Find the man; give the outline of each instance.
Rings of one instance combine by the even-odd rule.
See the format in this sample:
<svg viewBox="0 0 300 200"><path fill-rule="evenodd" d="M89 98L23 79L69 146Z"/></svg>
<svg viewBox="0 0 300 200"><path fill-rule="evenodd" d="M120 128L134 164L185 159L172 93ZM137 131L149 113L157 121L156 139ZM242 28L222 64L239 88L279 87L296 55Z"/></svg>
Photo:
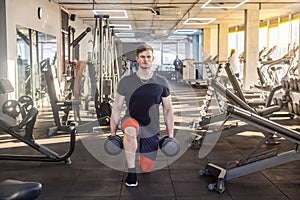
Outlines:
<svg viewBox="0 0 300 200"><path fill-rule="evenodd" d="M178 55L177 55L175 60L174 60L173 64L175 68L175 72L176 71L179 73L181 74L177 74L177 79L181 78L181 77L183 73L183 61L179 59Z"/></svg>
<svg viewBox="0 0 300 200"><path fill-rule="evenodd" d="M182 60L180 60L178 56L177 54L175 61L174 59L173 64L174 66L176 71L178 71L181 66L182 68L183 63Z"/></svg>
<svg viewBox="0 0 300 200"><path fill-rule="evenodd" d="M136 60L139 66L137 72L123 78L119 82L114 104L112 109L112 113L110 122L111 134L112 136L116 135L119 122L121 121L121 126L124 133L123 141L128 169L128 174L125 182L126 186L136 186L138 185L135 162L136 152L138 148L138 139L139 137L140 151L140 167L143 172L150 172L154 166L157 153L160 135L159 105L162 103L165 123L167 128L168 136L173 139L174 133L174 118L171 98L169 86L167 81L164 77L152 72L152 63L154 59L153 54L153 48L150 46L145 44L137 48L136 53ZM126 102L127 109L124 117L121 120L121 114L124 101Z"/></svg>

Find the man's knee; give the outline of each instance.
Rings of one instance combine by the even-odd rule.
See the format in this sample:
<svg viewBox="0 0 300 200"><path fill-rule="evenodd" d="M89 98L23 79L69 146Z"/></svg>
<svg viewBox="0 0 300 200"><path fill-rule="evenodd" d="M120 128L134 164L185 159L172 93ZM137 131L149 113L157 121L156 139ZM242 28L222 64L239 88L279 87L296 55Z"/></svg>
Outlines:
<svg viewBox="0 0 300 200"><path fill-rule="evenodd" d="M140 158L140 166L142 171L145 172L151 172L155 164L155 160L153 160L145 156L141 155Z"/></svg>
<svg viewBox="0 0 300 200"><path fill-rule="evenodd" d="M125 119L122 123L121 128L122 126L122 131L126 134L130 136L135 136L135 138L138 134L139 130L139 124L135 119L131 118L129 118Z"/></svg>
<svg viewBox="0 0 300 200"><path fill-rule="evenodd" d="M129 136L136 138L137 134L136 132L136 128L134 127L126 127L123 131L125 135L126 136L124 137Z"/></svg>

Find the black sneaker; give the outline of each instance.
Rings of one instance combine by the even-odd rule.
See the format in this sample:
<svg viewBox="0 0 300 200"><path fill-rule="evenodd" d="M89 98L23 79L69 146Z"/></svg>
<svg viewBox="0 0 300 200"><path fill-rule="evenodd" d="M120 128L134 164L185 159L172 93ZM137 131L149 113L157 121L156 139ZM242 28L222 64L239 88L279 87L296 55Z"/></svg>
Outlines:
<svg viewBox="0 0 300 200"><path fill-rule="evenodd" d="M138 184L137 178L137 174L135 173L128 173L127 177L125 182L126 186L131 187L136 187Z"/></svg>

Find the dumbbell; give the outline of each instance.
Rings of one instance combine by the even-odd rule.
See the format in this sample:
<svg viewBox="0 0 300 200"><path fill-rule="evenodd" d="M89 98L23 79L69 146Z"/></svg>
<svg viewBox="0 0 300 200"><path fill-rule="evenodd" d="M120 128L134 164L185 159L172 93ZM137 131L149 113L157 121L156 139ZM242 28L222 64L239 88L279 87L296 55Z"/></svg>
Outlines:
<svg viewBox="0 0 300 200"><path fill-rule="evenodd" d="M179 153L180 149L179 143L177 139L175 138L170 138L167 136L165 136L161 138L159 142L159 147L164 154L169 157L171 157L175 156Z"/></svg>
<svg viewBox="0 0 300 200"><path fill-rule="evenodd" d="M293 103L293 108L294 114L299 115L299 109L297 108L299 108L297 103Z"/></svg>
<svg viewBox="0 0 300 200"><path fill-rule="evenodd" d="M277 98L273 98L273 101L274 105L278 105L278 99Z"/></svg>
<svg viewBox="0 0 300 200"><path fill-rule="evenodd" d="M111 136L112 135L108 136L104 143L104 148L106 152L110 155L117 155L122 151L123 147L123 142L122 138L119 135Z"/></svg>
<svg viewBox="0 0 300 200"><path fill-rule="evenodd" d="M285 85L285 80L282 79L281 82L283 88L287 87Z"/></svg>
<svg viewBox="0 0 300 200"><path fill-rule="evenodd" d="M283 102L281 98L278 98L277 101L277 105L281 108L283 108Z"/></svg>
<svg viewBox="0 0 300 200"><path fill-rule="evenodd" d="M290 84L288 80L285 80L285 89L289 90Z"/></svg>
<svg viewBox="0 0 300 200"><path fill-rule="evenodd" d="M298 90L298 81L300 81L296 78L295 77L293 84L293 90L296 91Z"/></svg>
<svg viewBox="0 0 300 200"><path fill-rule="evenodd" d="M288 102L288 109L290 113L294 113L293 107L293 103L292 102Z"/></svg>
<svg viewBox="0 0 300 200"><path fill-rule="evenodd" d="M18 117L21 111L21 106L19 102L15 100L7 100L7 102L6 100L2 106L2 112L7 115L15 119Z"/></svg>
<svg viewBox="0 0 300 200"><path fill-rule="evenodd" d="M34 103L32 98L31 97L27 95L24 95L20 97L19 96L18 101L21 105L21 114L23 118L25 117L28 112L33 106Z"/></svg>
<svg viewBox="0 0 300 200"><path fill-rule="evenodd" d="M294 90L294 79L292 78L290 78L290 82L288 90L289 89L290 90Z"/></svg>

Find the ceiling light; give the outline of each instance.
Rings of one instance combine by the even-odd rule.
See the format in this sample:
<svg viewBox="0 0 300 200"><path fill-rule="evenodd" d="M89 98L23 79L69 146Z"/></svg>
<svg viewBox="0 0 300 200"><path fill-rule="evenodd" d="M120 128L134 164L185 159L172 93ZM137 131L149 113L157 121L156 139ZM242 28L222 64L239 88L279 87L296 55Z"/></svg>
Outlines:
<svg viewBox="0 0 300 200"><path fill-rule="evenodd" d="M109 15L109 18L128 18L128 16L126 10L93 10L94 14L97 15Z"/></svg>
<svg viewBox="0 0 300 200"><path fill-rule="evenodd" d="M127 24L111 24L109 25L112 29L117 30L132 30L132 29L131 25Z"/></svg>
<svg viewBox="0 0 300 200"><path fill-rule="evenodd" d="M190 25L205 25L210 23L214 21L215 20L217 19L215 18L188 18L187 20L183 22L183 24Z"/></svg>
<svg viewBox="0 0 300 200"><path fill-rule="evenodd" d="M180 36L169 36L168 39L176 39L181 40L179 39L184 39L188 36L182 36L184 35Z"/></svg>
<svg viewBox="0 0 300 200"><path fill-rule="evenodd" d="M118 37L134 37L135 36L134 33L116 33L114 34Z"/></svg>
<svg viewBox="0 0 300 200"><path fill-rule="evenodd" d="M179 30L175 30L174 33L174 34L178 34L191 35L195 33L196 32L198 31L194 29L177 29Z"/></svg>
<svg viewBox="0 0 300 200"><path fill-rule="evenodd" d="M208 0L206 3L201 6L201 8L205 8L218 9L234 9L240 6L249 1L250 0L240 0L236 2L238 4L231 3L229 4L233 6L226 6L222 5L225 3L215 2L217 3L211 2L214 0Z"/></svg>
<svg viewBox="0 0 300 200"><path fill-rule="evenodd" d="M136 38L120 38L120 41L123 42L137 42Z"/></svg>

